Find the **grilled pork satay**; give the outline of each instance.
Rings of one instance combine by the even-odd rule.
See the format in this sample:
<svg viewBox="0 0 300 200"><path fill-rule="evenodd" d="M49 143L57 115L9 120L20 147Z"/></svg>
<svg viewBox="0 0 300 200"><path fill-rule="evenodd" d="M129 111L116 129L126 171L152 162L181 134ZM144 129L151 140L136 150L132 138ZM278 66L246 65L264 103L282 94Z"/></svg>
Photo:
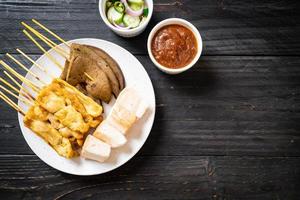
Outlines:
<svg viewBox="0 0 300 200"><path fill-rule="evenodd" d="M101 113L102 115L102 107L90 98L81 93L74 87L59 79L54 79L52 83L42 88L37 96L33 106L31 106L29 110L25 115L24 120L24 124L34 132L40 136L56 150L58 154L67 158L73 157L79 155L76 150L83 145L84 139L90 128L96 127L102 120Z"/></svg>

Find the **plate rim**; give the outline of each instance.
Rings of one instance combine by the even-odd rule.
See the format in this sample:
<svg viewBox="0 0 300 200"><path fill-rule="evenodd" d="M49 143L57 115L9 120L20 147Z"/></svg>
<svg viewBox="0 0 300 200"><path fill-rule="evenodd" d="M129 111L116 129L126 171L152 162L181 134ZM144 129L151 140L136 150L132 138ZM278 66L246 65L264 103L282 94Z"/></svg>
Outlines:
<svg viewBox="0 0 300 200"><path fill-rule="evenodd" d="M156 111L156 97L154 88L150 77L143 64L129 51L123 47L119 45L109 41L101 39L95 38L76 38L78 39L74 39L66 41L66 43L72 43L77 41L86 40L96 40L102 42L103 42L121 49L127 52L142 65L142 70L147 74L147 78L148 78L151 84L151 88L154 96L153 100L154 100L153 114L153 118L151 121L151 125L146 137L144 141L142 141L141 145L137 150L137 151L129 155L128 158L116 165L109 169L105 170L101 172L89 173L81 174L70 172L56 168L56 167L51 165L35 152L29 144L24 134L24 129L25 127L21 125L24 121L20 118L24 117L19 113L18 114L18 120L20 129L22 133L22 135L26 142L29 147L34 154L36 156L44 163L51 167L52 168L64 173L72 175L81 176L91 176L104 174L114 170L122 166L132 159L142 148L146 142L152 130L155 119ZM46 53L44 53L34 62L38 62ZM51 48L46 52L49 53L53 51L55 51ZM30 71L33 69L34 65L33 63L29 69ZM65 44L61 43L57 46L61 46ZM27 76L29 72L28 71L24 77L28 77ZM22 82L21 86L24 86L24 82ZM20 100L18 100L18 105L20 105Z"/></svg>

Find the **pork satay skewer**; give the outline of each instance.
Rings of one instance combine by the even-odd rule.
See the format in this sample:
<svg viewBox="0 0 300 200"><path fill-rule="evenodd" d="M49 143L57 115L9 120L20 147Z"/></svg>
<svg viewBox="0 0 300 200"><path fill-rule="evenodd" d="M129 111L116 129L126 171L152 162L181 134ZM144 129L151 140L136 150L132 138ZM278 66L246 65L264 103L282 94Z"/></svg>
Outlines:
<svg viewBox="0 0 300 200"><path fill-rule="evenodd" d="M19 82L14 79L8 72L4 71L3 71L5 75L17 85L20 89L20 90L25 91L23 92L27 94L30 99L35 100L35 98L31 95L29 91L21 85L20 86Z"/></svg>
<svg viewBox="0 0 300 200"><path fill-rule="evenodd" d="M34 91L38 93L39 93L40 88L38 87L40 86L38 86L31 81L27 79L21 75L17 72L4 62L5 61L0 60L0 64L6 69L9 71L20 80L26 84L28 86Z"/></svg>
<svg viewBox="0 0 300 200"><path fill-rule="evenodd" d="M25 98L24 97L22 98L19 96L15 94L6 88L4 86L0 85L0 88L9 94L16 98L24 103L29 106L31 106L34 104L32 102Z"/></svg>
<svg viewBox="0 0 300 200"><path fill-rule="evenodd" d="M22 25L29 30L40 39L50 47L52 48L60 55L64 58L68 60L68 53L66 52L55 43L45 36L30 26L25 23L26 22L21 22Z"/></svg>
<svg viewBox="0 0 300 200"><path fill-rule="evenodd" d="M54 63L62 70L63 68L63 66L59 63L56 61L56 59L51 56L38 42L25 30L23 30L23 33L31 40L32 40L39 49L44 52L47 57Z"/></svg>
<svg viewBox="0 0 300 200"><path fill-rule="evenodd" d="M17 111L24 116L25 116L25 112L16 104L8 97L3 93L0 91L0 98L3 100L9 105Z"/></svg>
<svg viewBox="0 0 300 200"><path fill-rule="evenodd" d="M18 60L8 53L5 54L11 59L23 69L29 73L30 74L41 83L43 84L41 85L47 85L44 81L40 79L37 75L28 69L20 62Z"/></svg>
<svg viewBox="0 0 300 200"><path fill-rule="evenodd" d="M40 27L49 33L63 43L67 46L70 47L70 45L68 44L66 44L68 43L56 34L40 23L36 20L34 19L32 19L33 22Z"/></svg>
<svg viewBox="0 0 300 200"><path fill-rule="evenodd" d="M0 77L0 81L2 82L9 87L14 91L17 93L22 95L29 100L35 101L29 96L27 96L29 95L25 93L25 92L18 89L4 79Z"/></svg>
<svg viewBox="0 0 300 200"><path fill-rule="evenodd" d="M21 54L33 64L36 66L46 74L50 76L50 77L54 79L55 77L54 75L50 73L47 69L43 67L39 64L37 63L22 51L19 49L15 49Z"/></svg>

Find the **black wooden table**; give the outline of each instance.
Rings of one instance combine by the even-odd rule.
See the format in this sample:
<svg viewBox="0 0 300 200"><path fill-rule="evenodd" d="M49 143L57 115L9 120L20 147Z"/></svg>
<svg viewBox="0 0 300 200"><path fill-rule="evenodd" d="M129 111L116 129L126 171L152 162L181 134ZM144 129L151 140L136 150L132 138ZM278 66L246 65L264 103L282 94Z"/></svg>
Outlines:
<svg viewBox="0 0 300 200"><path fill-rule="evenodd" d="M38 1L26 0L0 0L0 55L3 59L6 52L17 55L15 49L20 47L36 59L42 54L21 32L22 28L20 22L36 18L67 40L78 38L98 38L108 40L126 48L136 56L146 69L153 83L156 95L157 111L154 126L146 143L138 154L122 167L104 175L85 177L74 176L62 173L44 164L30 149L21 134L17 119L17 114L4 103L0 101L0 199L75 199L79 198L96 199L296 199L300 199L300 53L300 4L298 0L285 1L267 0L176 0L155 0L153 17L146 31L141 35L132 39L124 39L111 32L100 19L97 0L42 0ZM191 70L176 76L169 76L157 70L148 57L146 47L146 39L152 27L158 22L168 17L180 17L189 20L200 30L204 43L204 50L199 62Z"/></svg>

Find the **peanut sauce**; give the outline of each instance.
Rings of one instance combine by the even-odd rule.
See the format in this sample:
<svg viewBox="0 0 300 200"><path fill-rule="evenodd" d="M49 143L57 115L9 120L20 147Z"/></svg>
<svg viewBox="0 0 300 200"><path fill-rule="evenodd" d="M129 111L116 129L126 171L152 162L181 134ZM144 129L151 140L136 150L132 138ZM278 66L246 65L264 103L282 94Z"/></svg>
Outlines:
<svg viewBox="0 0 300 200"><path fill-rule="evenodd" d="M195 37L191 30L183 26L179 25L167 25L158 30L154 36L151 45L152 53L157 62L166 67L171 68L180 68L184 67L190 63L194 58L197 52L197 42Z"/></svg>

